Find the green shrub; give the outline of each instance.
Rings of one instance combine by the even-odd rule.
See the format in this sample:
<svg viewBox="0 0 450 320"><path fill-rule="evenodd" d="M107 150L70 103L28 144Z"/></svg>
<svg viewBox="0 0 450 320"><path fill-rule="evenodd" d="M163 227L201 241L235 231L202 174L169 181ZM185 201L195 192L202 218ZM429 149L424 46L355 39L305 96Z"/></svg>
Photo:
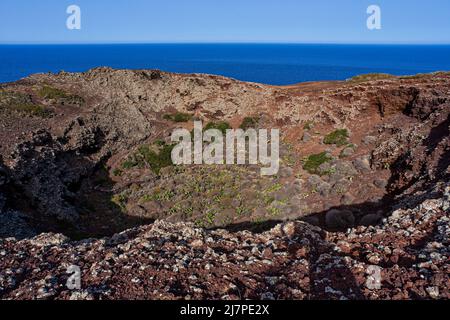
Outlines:
<svg viewBox="0 0 450 320"><path fill-rule="evenodd" d="M277 207L270 207L267 209L271 216L275 217L280 215L281 213L281 209Z"/></svg>
<svg viewBox="0 0 450 320"><path fill-rule="evenodd" d="M213 225L215 220L216 214L217 213L212 210L208 210L208 211L205 216L207 223L210 223L208 224Z"/></svg>
<svg viewBox="0 0 450 320"><path fill-rule="evenodd" d="M52 116L52 111L48 110L44 106L33 103L31 96L23 93L0 90L0 108L3 108L23 114L45 118Z"/></svg>
<svg viewBox="0 0 450 320"><path fill-rule="evenodd" d="M45 85L39 90L38 95L43 98L46 99L53 99L66 98L67 96L67 94L62 90Z"/></svg>
<svg viewBox="0 0 450 320"><path fill-rule="evenodd" d="M332 157L327 154L326 152L321 152L323 153L315 154L311 155L306 158L303 165L303 169L310 173L311 174L316 174L318 173L318 169L321 164L328 162L332 160Z"/></svg>
<svg viewBox="0 0 450 320"><path fill-rule="evenodd" d="M132 158L130 158L128 159L122 163L122 168L125 169L130 169L135 167L139 165L139 162Z"/></svg>
<svg viewBox="0 0 450 320"><path fill-rule="evenodd" d="M112 196L111 201L113 203L119 207L122 209L120 210L125 210L128 199L128 195L125 193L120 193L122 194L117 194Z"/></svg>
<svg viewBox="0 0 450 320"><path fill-rule="evenodd" d="M156 200L155 199L153 195L145 194L145 195L141 197L139 201L140 203L144 203L152 201Z"/></svg>
<svg viewBox="0 0 450 320"><path fill-rule="evenodd" d="M26 114L43 118L47 118L51 116L52 112L51 111L46 109L43 106L31 103L28 103L24 104L17 104L9 106L14 110L25 114Z"/></svg>
<svg viewBox="0 0 450 320"><path fill-rule="evenodd" d="M179 123L182 122L187 122L191 120L192 119L192 115L184 113L178 112L177 113L171 114L166 114L162 117L166 120L167 120Z"/></svg>
<svg viewBox="0 0 450 320"><path fill-rule="evenodd" d="M347 144L349 135L347 129L340 129L331 133L326 136L325 137L323 142L330 145L333 144L338 146L342 146Z"/></svg>
<svg viewBox="0 0 450 320"><path fill-rule="evenodd" d="M160 170L165 167L171 166L172 164L171 154L174 147L174 145L169 145L165 144L157 145L157 148L151 148L151 146L147 145L140 146L137 151L124 162L122 164L122 169L130 169L136 167L143 168L147 166L151 168L154 173L159 174Z"/></svg>
<svg viewBox="0 0 450 320"><path fill-rule="evenodd" d="M246 130L250 128L256 128L258 124L259 120L259 119L252 117L245 117L242 122L240 126L240 129Z"/></svg>
<svg viewBox="0 0 450 320"><path fill-rule="evenodd" d="M46 85L45 85L38 91L38 95L43 99L56 100L60 103L62 104L77 105L81 105L85 102L83 98L79 96L66 93L65 91Z"/></svg>
<svg viewBox="0 0 450 320"><path fill-rule="evenodd" d="M113 175L118 177L122 176L123 172L121 169L117 168L116 167L113 171Z"/></svg>
<svg viewBox="0 0 450 320"><path fill-rule="evenodd" d="M146 162L151 168L155 173L159 174L160 170L165 167L171 166L172 164L171 154L174 147L174 145L168 145L164 144L160 149L158 154L147 146L141 147L139 151L144 158Z"/></svg>
<svg viewBox="0 0 450 320"><path fill-rule="evenodd" d="M224 134L226 134L226 130L228 129L232 129L230 125L226 122L225 121L221 121L219 122L210 122L205 126L204 131L211 129L215 129L219 130Z"/></svg>
<svg viewBox="0 0 450 320"><path fill-rule="evenodd" d="M310 120L306 121L306 122L303 127L305 131L306 129L307 131L312 129L314 126L314 122Z"/></svg>

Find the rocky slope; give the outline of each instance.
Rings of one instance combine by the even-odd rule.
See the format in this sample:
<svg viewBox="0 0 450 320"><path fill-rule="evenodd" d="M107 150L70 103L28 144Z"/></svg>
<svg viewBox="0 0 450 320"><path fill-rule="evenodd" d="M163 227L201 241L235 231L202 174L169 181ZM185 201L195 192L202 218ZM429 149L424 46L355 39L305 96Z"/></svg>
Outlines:
<svg viewBox="0 0 450 320"><path fill-rule="evenodd" d="M302 299L449 299L450 113L450 74L444 73L372 80L361 77L343 82L309 83L285 87L277 87L241 82L221 77L204 75L183 75L143 70L135 71L99 68L83 73L38 74L0 87L0 297L7 299L47 298L56 299L104 299L127 298L152 299L203 298ZM281 166L278 176L261 177L256 166L173 166L167 158L170 147L170 134L177 126L191 129L194 118L219 128L231 127L281 128ZM66 288L67 268L72 265L80 266L82 287L78 291ZM381 286L370 285L372 270L380 271Z"/></svg>

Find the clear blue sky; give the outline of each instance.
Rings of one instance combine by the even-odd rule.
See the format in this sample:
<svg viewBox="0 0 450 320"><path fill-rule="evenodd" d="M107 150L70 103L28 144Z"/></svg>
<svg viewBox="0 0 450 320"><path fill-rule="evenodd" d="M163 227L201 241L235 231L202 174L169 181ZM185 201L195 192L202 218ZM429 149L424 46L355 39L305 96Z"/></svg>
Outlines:
<svg viewBox="0 0 450 320"><path fill-rule="evenodd" d="M105 43L128 42L275 42L340 43L450 43L450 0L261 0L83 0L0 0L0 43ZM382 10L382 30L369 31L366 27L366 8L373 3L379 5ZM72 4L80 5L82 12L82 30L66 30L66 7Z"/></svg>

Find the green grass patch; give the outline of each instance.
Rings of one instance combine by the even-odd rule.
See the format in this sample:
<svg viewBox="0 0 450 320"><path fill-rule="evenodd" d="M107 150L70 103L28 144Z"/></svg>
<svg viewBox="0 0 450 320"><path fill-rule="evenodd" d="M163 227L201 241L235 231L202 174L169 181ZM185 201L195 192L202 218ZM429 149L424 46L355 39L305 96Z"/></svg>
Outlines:
<svg viewBox="0 0 450 320"><path fill-rule="evenodd" d="M208 224L213 225L215 220L216 214L216 212L212 210L210 210L206 213L205 217Z"/></svg>
<svg viewBox="0 0 450 320"><path fill-rule="evenodd" d="M123 212L126 208L126 206L128 199L128 195L125 193L120 193L122 194L117 194L112 196L111 201L113 203L119 207Z"/></svg>
<svg viewBox="0 0 450 320"><path fill-rule="evenodd" d="M123 169L129 169L137 167L142 168L148 167L157 174L159 174L161 169L169 166L173 165L171 155L174 145L169 145L165 144L157 144L153 146L145 145L139 147L137 151L121 164Z"/></svg>
<svg viewBox="0 0 450 320"><path fill-rule="evenodd" d="M203 127L203 132L210 129L216 129L222 132L223 135L226 135L226 130L228 129L232 129L232 127L228 123L224 121L219 121L221 122L211 122L207 123L207 125ZM191 139L195 138L194 137L194 130L191 130Z"/></svg>
<svg viewBox="0 0 450 320"><path fill-rule="evenodd" d="M121 169L117 168L115 168L112 173L113 173L114 176L119 177L123 175L123 171Z"/></svg>
<svg viewBox="0 0 450 320"><path fill-rule="evenodd" d="M321 164L328 162L332 160L332 157L327 154L326 152L321 152L323 153L315 154L311 155L306 158L303 165L303 169L310 173L311 174L316 174L318 173L318 169Z"/></svg>
<svg viewBox="0 0 450 320"><path fill-rule="evenodd" d="M224 134L226 134L226 130L228 129L232 129L228 122L222 121L218 121L220 122L210 122L204 127L204 131L211 129L216 129L220 131Z"/></svg>
<svg viewBox="0 0 450 320"><path fill-rule="evenodd" d="M267 188L264 192L267 193L273 193L282 189L282 184L278 183L276 183Z"/></svg>
<svg viewBox="0 0 450 320"><path fill-rule="evenodd" d="M175 122L179 123L183 122L187 122L191 120L192 120L192 115L190 114L178 112L177 113L171 114L166 114L162 117L166 120Z"/></svg>
<svg viewBox="0 0 450 320"><path fill-rule="evenodd" d="M38 91L38 95L42 98L47 99L54 99L67 98L68 96L63 90L48 86L49 85L45 85Z"/></svg>
<svg viewBox="0 0 450 320"><path fill-rule="evenodd" d="M167 167L172 165L171 153L174 147L173 145L164 145L160 147L160 148L158 153L149 148L149 146L141 146L139 149L139 153L154 172L158 174L162 168Z"/></svg>
<svg viewBox="0 0 450 320"><path fill-rule="evenodd" d="M256 128L258 124L259 120L258 118L252 117L245 117L242 122L239 129L246 130L250 128Z"/></svg>
<svg viewBox="0 0 450 320"><path fill-rule="evenodd" d="M142 196L139 201L140 203L144 203L152 201L156 200L155 199L154 195L151 195L147 194L143 196Z"/></svg>
<svg viewBox="0 0 450 320"><path fill-rule="evenodd" d="M267 209L270 215L274 217L279 216L281 213L281 209L276 207L270 207Z"/></svg>
<svg viewBox="0 0 450 320"><path fill-rule="evenodd" d="M23 114L27 114L33 116L44 118L49 118L52 114L52 112L44 107L43 106L31 103L28 103L24 104L14 104L10 106L11 109Z"/></svg>
<svg viewBox="0 0 450 320"><path fill-rule="evenodd" d="M338 146L342 146L347 144L349 135L347 129L339 129L331 133L326 136L325 137L323 142L326 144L331 145L333 144Z"/></svg>
<svg viewBox="0 0 450 320"><path fill-rule="evenodd" d="M336 168L331 168L329 169L321 172L321 174L322 176L327 175L331 175L336 173L337 172Z"/></svg>
<svg viewBox="0 0 450 320"><path fill-rule="evenodd" d="M152 194L147 194L141 197L140 200L141 203L144 203L152 201L168 201L172 199L175 195L175 194L173 191L169 190L164 190L162 191L157 191Z"/></svg>
<svg viewBox="0 0 450 320"><path fill-rule="evenodd" d="M311 130L314 126L314 122L310 120L309 120L307 121L306 121L303 127L303 129L307 131Z"/></svg>
<svg viewBox="0 0 450 320"><path fill-rule="evenodd" d="M77 105L81 105L85 102L83 98L79 96L66 93L66 92L60 89L56 88L46 85L44 85L38 92L38 94L41 98L49 100L56 100L60 103L62 104Z"/></svg>
<svg viewBox="0 0 450 320"><path fill-rule="evenodd" d="M43 106L38 104L33 103L31 96L23 93L0 90L0 108L4 108L8 110L17 112L22 114L34 116L43 118L47 118L52 115L52 111L47 109Z"/></svg>
<svg viewBox="0 0 450 320"><path fill-rule="evenodd" d="M126 160L122 163L122 168L126 170L129 169L131 169L140 165L142 163L137 160L133 158L130 158Z"/></svg>
<svg viewBox="0 0 450 320"><path fill-rule="evenodd" d="M238 217L244 216L249 214L250 213L250 209L249 211L245 206L240 206L236 208L236 213Z"/></svg>
<svg viewBox="0 0 450 320"><path fill-rule="evenodd" d="M153 143L156 143L154 144L161 147L164 146L166 144L165 141L161 140L157 140Z"/></svg>

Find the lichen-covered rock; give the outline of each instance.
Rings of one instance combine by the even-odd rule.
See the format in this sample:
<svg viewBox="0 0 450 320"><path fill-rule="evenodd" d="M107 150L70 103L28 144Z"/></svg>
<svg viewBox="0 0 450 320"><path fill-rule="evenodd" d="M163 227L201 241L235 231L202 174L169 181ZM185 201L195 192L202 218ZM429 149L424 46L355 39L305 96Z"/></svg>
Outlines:
<svg viewBox="0 0 450 320"><path fill-rule="evenodd" d="M373 183L374 183L375 186L382 189L386 188L387 184L388 186L388 181L387 181L384 179L375 179Z"/></svg>
<svg viewBox="0 0 450 320"><path fill-rule="evenodd" d="M354 148L352 147L346 147L341 151L340 156L340 157L344 158L352 156L355 152Z"/></svg>
<svg viewBox="0 0 450 320"><path fill-rule="evenodd" d="M362 141L364 143L362 144L369 145L374 144L376 142L377 138L373 136L365 136Z"/></svg>
<svg viewBox="0 0 450 320"><path fill-rule="evenodd" d="M363 156L365 157L361 157L353 161L353 164L356 169L360 172L366 172L370 171L371 168L370 163L370 157L368 156Z"/></svg>
<svg viewBox="0 0 450 320"><path fill-rule="evenodd" d="M0 297L6 299L173 299L189 297L195 299L243 298L260 299L267 291L276 299L410 299L416 297L438 299L450 299L448 271L450 222L448 214L432 204L437 200L425 200L411 209L398 209L376 226L351 228L344 232L327 233L306 223L292 222L277 225L269 231L257 234L246 231L232 232L221 230L207 231L185 223L174 224L163 221L127 231L106 239L74 242L61 235L45 234L28 240L0 239ZM327 213L327 221L340 226L352 223L351 212L332 210ZM81 289L70 289L67 285L70 266L79 266L81 273ZM380 287L367 286L374 265L382 266ZM250 284L244 289L237 289L236 278ZM344 274L347 281L341 281ZM406 283L409 290L403 290Z"/></svg>

